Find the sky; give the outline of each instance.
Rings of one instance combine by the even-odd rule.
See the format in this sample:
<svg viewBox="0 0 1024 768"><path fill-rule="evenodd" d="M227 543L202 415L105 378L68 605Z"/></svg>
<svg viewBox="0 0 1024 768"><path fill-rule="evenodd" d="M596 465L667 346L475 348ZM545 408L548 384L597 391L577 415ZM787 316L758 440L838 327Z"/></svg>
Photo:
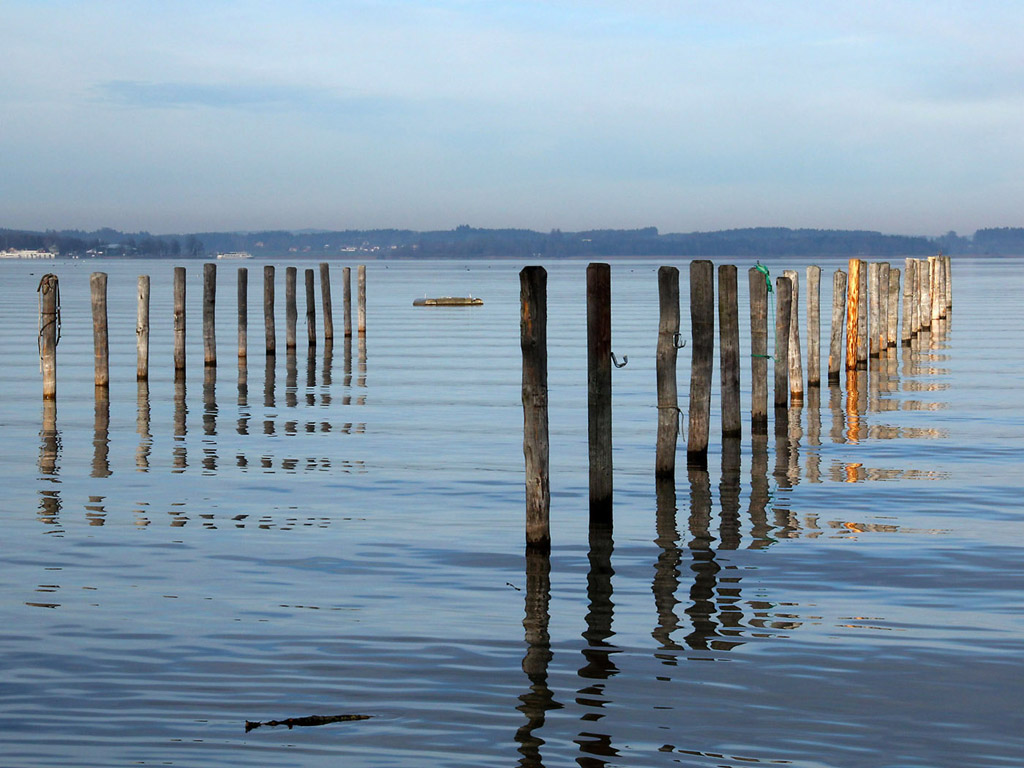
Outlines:
<svg viewBox="0 0 1024 768"><path fill-rule="evenodd" d="M1024 226L1024 48L1024 4L1016 0L814 0L335 0L174 0L0 0L4 61L0 69L0 228L104 228L160 234L234 230L512 227L538 230L657 227L665 233L761 226L867 229L896 234L971 234L981 227Z"/></svg>

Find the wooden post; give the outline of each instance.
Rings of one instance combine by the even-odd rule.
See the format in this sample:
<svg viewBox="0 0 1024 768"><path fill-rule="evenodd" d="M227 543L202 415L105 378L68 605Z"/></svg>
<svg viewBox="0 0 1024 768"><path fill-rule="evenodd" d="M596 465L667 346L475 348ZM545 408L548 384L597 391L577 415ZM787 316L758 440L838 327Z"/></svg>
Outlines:
<svg viewBox="0 0 1024 768"><path fill-rule="evenodd" d="M858 357L858 348L859 306L858 301L861 279L861 260L854 258L848 261L849 274L847 300L846 325L846 370L856 370Z"/></svg>
<svg viewBox="0 0 1024 768"><path fill-rule="evenodd" d="M46 273L40 281L36 291L40 294L39 347L43 379L43 401L52 401L56 399L56 352L60 322L59 291L59 280L56 274ZM55 420L55 408L52 412Z"/></svg>
<svg viewBox="0 0 1024 768"><path fill-rule="evenodd" d="M149 315L150 307L150 276L141 274L138 278L137 314L137 324L136 328L137 340L137 381L148 381L149 369L149 347L150 325Z"/></svg>
<svg viewBox="0 0 1024 768"><path fill-rule="evenodd" d="M720 364L722 431L723 437L730 438L741 437L742 431L740 396L740 343L739 330L737 268L732 265L720 265L718 269L718 292L720 351Z"/></svg>
<svg viewBox="0 0 1024 768"><path fill-rule="evenodd" d="M901 271L897 268L890 268L889 273L888 305L887 320L887 343L888 347L895 347L899 345L897 329L899 324L899 308Z"/></svg>
<svg viewBox="0 0 1024 768"><path fill-rule="evenodd" d="M590 525L611 525L613 485L612 475L611 328L611 307L610 266L605 263L590 263L587 269L588 404L590 515Z"/></svg>
<svg viewBox="0 0 1024 768"><path fill-rule="evenodd" d="M360 335L365 335L366 331L366 269L365 265L358 265L357 269L358 297L357 314L358 325L357 330Z"/></svg>
<svg viewBox="0 0 1024 768"><path fill-rule="evenodd" d="M203 329L204 351L204 361L206 366L215 366L217 361L216 355L215 324L216 276L216 263L205 263L204 268Z"/></svg>
<svg viewBox="0 0 1024 768"><path fill-rule="evenodd" d="M869 350L868 343L868 322L869 318L867 296L868 283L865 266L865 262L861 259L861 279L859 284L858 301L857 355L857 368L862 369L867 368Z"/></svg>
<svg viewBox="0 0 1024 768"><path fill-rule="evenodd" d="M945 304L947 312L952 309L953 304L952 295L952 282L951 257L947 255L944 256L945 264L945 271L946 279L945 284L946 288L945 299Z"/></svg>
<svg viewBox="0 0 1024 768"><path fill-rule="evenodd" d="M657 478L674 478L675 463L680 417L677 388L677 341L680 327L679 288L679 271L676 267L662 266L658 271L660 320L656 354L656 365L658 420L655 472Z"/></svg>
<svg viewBox="0 0 1024 768"><path fill-rule="evenodd" d="M315 347L317 340L315 316L315 290L314 271L311 269L305 269L306 318L308 343L309 347Z"/></svg>
<svg viewBox="0 0 1024 768"><path fill-rule="evenodd" d="M693 260L690 265L690 305L692 341L691 346L691 374L689 400L689 423L687 453L688 467L704 469L707 465L707 455L710 427L710 412L714 349L714 268L711 260Z"/></svg>
<svg viewBox="0 0 1024 768"><path fill-rule="evenodd" d="M932 263L930 259L920 259L918 267L919 293L919 311L920 327L922 330L931 328L931 303Z"/></svg>
<svg viewBox="0 0 1024 768"><path fill-rule="evenodd" d="M787 409L790 391L788 379L790 369L789 356L791 347L790 338L792 311L792 283L789 277L781 276L776 280L776 333L775 352L774 405L775 409Z"/></svg>
<svg viewBox="0 0 1024 768"><path fill-rule="evenodd" d="M828 368L828 379L830 383L838 383L840 379L840 371L843 366L843 336L846 320L847 300L846 296L847 286L847 274L838 268L834 273L833 278L832 308Z"/></svg>
<svg viewBox="0 0 1024 768"><path fill-rule="evenodd" d="M943 276L943 270L944 262L941 257L930 257L929 260L932 265L932 288L931 292L932 302L932 308L931 315L933 321L941 319L944 314L944 303L945 292Z"/></svg>
<svg viewBox="0 0 1024 768"><path fill-rule="evenodd" d="M94 379L96 387L105 387L109 385L109 353L107 315L107 274L100 272L95 272L90 275L91 300L94 337Z"/></svg>
<svg viewBox="0 0 1024 768"><path fill-rule="evenodd" d="M331 289L329 271L329 265L326 261L319 264L322 306L324 326L324 335L325 343L333 341L334 336L333 321L333 312L331 296Z"/></svg>
<svg viewBox="0 0 1024 768"><path fill-rule="evenodd" d="M276 333L275 310L275 266L265 265L264 270L264 308L265 330L265 348L267 357L276 355Z"/></svg>
<svg viewBox="0 0 1024 768"><path fill-rule="evenodd" d="M343 303L344 325L344 334L347 339L352 336L352 313L351 290L351 271L350 267L344 267L342 271L343 287Z"/></svg>
<svg viewBox="0 0 1024 768"><path fill-rule="evenodd" d="M913 321L914 316L913 309L914 290L916 271L916 259L906 257L903 291L903 304L902 309L903 313L901 327L901 346L910 346L912 337L915 332Z"/></svg>
<svg viewBox="0 0 1024 768"><path fill-rule="evenodd" d="M547 306L546 297L547 271L541 266L527 266L520 271L521 295L521 346L523 358L522 397L524 416L524 440L523 445L526 473L526 544L528 550L546 552L550 550L549 512L550 504L547 363Z"/></svg>
<svg viewBox="0 0 1024 768"><path fill-rule="evenodd" d="M238 330L238 356L241 361L247 359L247 298L248 270L244 267L240 267L237 273L237 308Z"/></svg>
<svg viewBox="0 0 1024 768"><path fill-rule="evenodd" d="M879 355L884 357L888 344L889 289L890 283L890 264L882 261L878 266L878 319L877 330Z"/></svg>
<svg viewBox="0 0 1024 768"><path fill-rule="evenodd" d="M800 324L799 309L799 290L798 273L794 270L785 270L783 274L791 280L791 307L789 359L789 382L791 401L795 404L803 403L803 381L802 358L799 328Z"/></svg>
<svg viewBox="0 0 1024 768"><path fill-rule="evenodd" d="M879 336L878 332L880 315L879 308L879 264L873 262L868 264L869 339L869 353L871 357L877 358L879 354L878 341Z"/></svg>
<svg viewBox="0 0 1024 768"><path fill-rule="evenodd" d="M286 350L290 351L295 349L296 345L296 334L297 316L296 293L297 267L286 267L285 297L286 303Z"/></svg>
<svg viewBox="0 0 1024 768"><path fill-rule="evenodd" d="M807 266L807 321L808 337L807 344L808 370L807 379L808 387L820 387L820 370L821 366L820 353L820 286L821 268L815 265Z"/></svg>
<svg viewBox="0 0 1024 768"><path fill-rule="evenodd" d="M185 306L186 292L185 267L175 267L173 279L173 318L174 340L173 354L175 374L175 379L184 378L185 372L185 354L186 310Z"/></svg>
<svg viewBox="0 0 1024 768"><path fill-rule="evenodd" d="M767 382L768 360L768 295L770 284L766 274L756 267L751 267L748 272L750 303L751 373L751 430L753 434L768 434L768 387Z"/></svg>

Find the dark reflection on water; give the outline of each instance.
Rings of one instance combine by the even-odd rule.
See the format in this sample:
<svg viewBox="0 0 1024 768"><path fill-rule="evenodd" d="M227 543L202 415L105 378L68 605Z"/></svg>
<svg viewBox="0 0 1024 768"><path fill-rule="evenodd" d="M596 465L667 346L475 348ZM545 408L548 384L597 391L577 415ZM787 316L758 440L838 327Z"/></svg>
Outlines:
<svg viewBox="0 0 1024 768"><path fill-rule="evenodd" d="M109 450L110 442L109 438L110 410L109 391L107 387L95 387L93 456L91 476L96 478L109 477L111 473L109 458Z"/></svg>
<svg viewBox="0 0 1024 768"><path fill-rule="evenodd" d="M676 652L683 649L673 638L673 633L679 628L680 620L675 609L679 602L676 596L679 587L682 553L679 545L680 537L676 522L676 489L674 479L661 477L656 479L656 543L659 548L652 587L657 618L657 623L651 634L660 647L654 654L662 663L673 666L677 664Z"/></svg>
<svg viewBox="0 0 1024 768"><path fill-rule="evenodd" d="M139 441L136 451L136 467L138 471L145 472L149 470L153 439L151 431L151 407L148 381L141 380L137 382L137 416L136 431L139 437Z"/></svg>
<svg viewBox="0 0 1024 768"><path fill-rule="evenodd" d="M217 435L217 421L218 409L216 399L216 366L206 365L204 372L203 399L204 408L203 413L203 452L202 465L205 473L215 473L217 469L217 441L210 439Z"/></svg>
<svg viewBox="0 0 1024 768"><path fill-rule="evenodd" d="M187 467L187 447L186 443L187 431L187 418L188 412L186 400L186 383L184 377L177 377L174 384L173 431L172 471L178 473L183 472Z"/></svg>
<svg viewBox="0 0 1024 768"><path fill-rule="evenodd" d="M519 696L518 710L526 717L526 722L517 730L515 737L520 755L519 765L525 768L543 768L541 749L545 742L538 732L544 727L547 712L564 707L558 702L548 684L548 667L553 657L549 632L550 576L550 557L545 553L527 550L526 557L526 584L524 629L527 648L522 663L522 668L529 681L529 689Z"/></svg>
<svg viewBox="0 0 1024 768"><path fill-rule="evenodd" d="M613 547L612 528L592 524L589 535L589 568L587 580L588 611L586 617L586 628L582 635L586 644L582 651L586 663L578 670L578 677L594 682L577 690L576 703L586 709L581 719L586 723L597 723L605 717L605 705L611 702L605 692L605 681L619 673L612 656L621 651L609 641L615 634L612 628L614 609L612 598L612 579L614 572L611 562ZM575 740L581 751L576 763L587 768L607 765L606 757L615 757L620 753L613 745L610 735L600 732L594 726L586 725Z"/></svg>

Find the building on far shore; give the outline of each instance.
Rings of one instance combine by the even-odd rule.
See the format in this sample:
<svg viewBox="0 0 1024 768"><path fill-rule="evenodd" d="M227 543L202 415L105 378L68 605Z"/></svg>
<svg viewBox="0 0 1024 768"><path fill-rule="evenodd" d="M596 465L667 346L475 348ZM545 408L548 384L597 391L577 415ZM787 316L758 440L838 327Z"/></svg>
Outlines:
<svg viewBox="0 0 1024 768"><path fill-rule="evenodd" d="M5 259L54 259L57 255L51 251L16 249L7 249L0 252L0 258Z"/></svg>

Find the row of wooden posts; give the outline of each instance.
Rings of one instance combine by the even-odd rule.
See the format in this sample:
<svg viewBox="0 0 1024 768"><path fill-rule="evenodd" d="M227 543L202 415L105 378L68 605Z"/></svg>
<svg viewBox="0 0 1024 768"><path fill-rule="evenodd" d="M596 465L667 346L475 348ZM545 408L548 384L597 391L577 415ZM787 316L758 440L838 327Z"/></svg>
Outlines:
<svg viewBox="0 0 1024 768"><path fill-rule="evenodd" d="M55 274L46 274L40 281L40 324L39 340L44 400L56 399L56 352L60 328L59 282ZM107 325L107 273L97 272L90 275L91 301L94 337L94 382L97 387L107 387L109 383L109 349ZM173 279L173 361L176 379L185 376L186 282L186 267L174 267ZM206 366L217 366L215 322L217 267L216 263L205 263L204 268L203 315L204 362ZM146 381L149 375L150 301L150 276L143 275L138 277L137 350L137 380ZM266 265L263 271L263 299L266 356L276 355L277 341L275 310L275 266ZM248 348L248 268L240 267L237 276L238 358L246 359ZM286 349L296 348L297 305L296 300L297 267L287 267L285 271ZM333 342L334 333L329 264L320 262L319 268L324 334L325 342ZM315 346L317 342L314 269L305 269L305 302L308 345ZM364 335L366 330L366 265L358 265L357 270L357 334ZM352 313L351 268L342 269L344 337L351 337L353 332Z"/></svg>
<svg viewBox="0 0 1024 768"><path fill-rule="evenodd" d="M847 372L869 367L869 359L884 357L900 343L909 346L916 336L947 316L952 304L950 257L941 255L924 259L906 259L903 286L903 324L897 341L901 273L888 264L849 259L849 274L838 268L833 277L832 323L828 361L829 382L840 381L846 332L845 365ZM529 549L550 549L549 516L550 501L547 378L547 276L544 267L530 266L520 272L521 294L522 399L524 411L524 451L526 470L526 536ZM803 401L804 383L800 338L798 273L789 269L772 284L768 270L759 264L749 270L751 383L751 433L768 433L769 295L775 295L774 404L777 427L786 423L789 404ZM588 427L591 526L611 526L612 517L611 289L609 264L595 263L587 267ZM689 391L687 457L688 466L707 469L715 343L715 276L712 261L698 260L690 263L691 370ZM679 269L665 265L658 270L660 318L656 356L657 398L657 431L655 476L673 479L682 412L678 404L676 366L678 351L685 345L680 334ZM718 266L719 357L723 438L739 438L742 432L740 401L740 341L736 266ZM820 266L807 267L807 387L820 387Z"/></svg>

